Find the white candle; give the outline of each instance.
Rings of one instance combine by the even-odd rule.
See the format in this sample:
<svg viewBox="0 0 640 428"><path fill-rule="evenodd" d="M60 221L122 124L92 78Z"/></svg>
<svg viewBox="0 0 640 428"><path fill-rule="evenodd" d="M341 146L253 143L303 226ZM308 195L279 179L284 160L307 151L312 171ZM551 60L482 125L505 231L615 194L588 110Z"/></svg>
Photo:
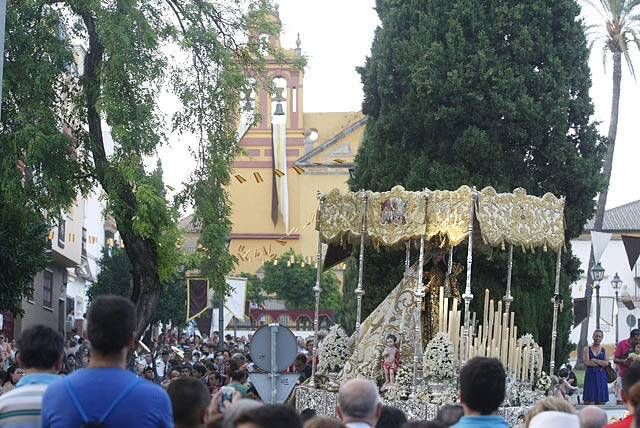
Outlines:
<svg viewBox="0 0 640 428"><path fill-rule="evenodd" d="M444 298L443 319L443 325L442 323L443 328L443 332L447 332L450 337L450 330L445 331L444 329L447 328L447 329L450 327L449 322L449 317L448 319L449 313L449 300L448 298Z"/></svg>
<svg viewBox="0 0 640 428"><path fill-rule="evenodd" d="M489 315L488 328L486 332L487 344L490 344L492 338L494 318L495 313L494 312L494 301L492 300L490 301L489 310Z"/></svg>
<svg viewBox="0 0 640 428"><path fill-rule="evenodd" d="M443 321L444 317L444 287L440 286L442 287L439 287L439 294L438 313L439 321L438 328L438 332L442 332L444 329L444 325Z"/></svg>
<svg viewBox="0 0 640 428"><path fill-rule="evenodd" d="M489 308L489 290L485 289L484 303L483 312L483 324L485 327L485 331L488 324Z"/></svg>

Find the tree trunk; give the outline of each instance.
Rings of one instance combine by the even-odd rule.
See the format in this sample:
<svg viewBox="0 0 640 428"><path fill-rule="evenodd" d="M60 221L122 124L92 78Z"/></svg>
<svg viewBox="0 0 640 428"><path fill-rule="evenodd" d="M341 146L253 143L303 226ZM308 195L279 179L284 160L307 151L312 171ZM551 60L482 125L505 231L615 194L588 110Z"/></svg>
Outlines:
<svg viewBox="0 0 640 428"><path fill-rule="evenodd" d="M153 241L139 236L133 232L132 222L136 212L137 203L132 185L117 171L109 165L104 146L100 114L97 108L101 87L101 80L100 76L104 52L104 47L97 32L93 13L81 6L73 5L73 9L83 20L89 36L89 48L84 60L84 73L82 83L85 92L90 146L94 162L96 178L106 193L123 204L114 216L128 256L132 265L132 275L133 281L130 298L136 307L137 323L135 334L136 338L140 338L150 321L154 310L157 305L161 289L157 266L157 254Z"/></svg>
<svg viewBox="0 0 640 428"><path fill-rule="evenodd" d="M602 231L604 215L608 194L608 190L612 171L615 143L617 132L621 86L621 52L613 52L613 81L610 123L607 138L607 150L602 173L604 181L604 186L598 197L594 222L593 231ZM587 346L587 340L590 316L581 323L580 338L578 345L577 359L576 368L584 368L581 349ZM585 296L590 315L591 307L591 303L593 291L592 287L593 281L590 274L592 268L595 263L593 252L593 247L591 247L590 255L587 273L587 282L585 290Z"/></svg>

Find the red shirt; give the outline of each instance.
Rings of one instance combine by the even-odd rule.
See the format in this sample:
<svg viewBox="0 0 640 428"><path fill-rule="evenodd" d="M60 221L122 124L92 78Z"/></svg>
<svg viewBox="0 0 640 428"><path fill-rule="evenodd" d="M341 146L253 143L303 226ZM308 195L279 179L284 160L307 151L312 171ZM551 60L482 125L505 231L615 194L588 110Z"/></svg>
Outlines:
<svg viewBox="0 0 640 428"><path fill-rule="evenodd" d="M614 353L614 357L618 359L627 359L628 355L631 350L631 341L629 338L619 342ZM621 364L617 364L618 371L619 376L623 378L626 371L629 368L625 365Z"/></svg>
<svg viewBox="0 0 640 428"><path fill-rule="evenodd" d="M633 423L633 415L628 416L622 420L606 425L606 428L631 428L631 427Z"/></svg>

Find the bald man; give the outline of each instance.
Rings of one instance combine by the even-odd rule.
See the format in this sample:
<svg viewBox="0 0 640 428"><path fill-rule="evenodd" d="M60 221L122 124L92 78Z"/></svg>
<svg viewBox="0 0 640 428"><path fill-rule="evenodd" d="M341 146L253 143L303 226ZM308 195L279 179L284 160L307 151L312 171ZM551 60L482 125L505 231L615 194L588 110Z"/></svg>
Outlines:
<svg viewBox="0 0 640 428"><path fill-rule="evenodd" d="M346 382L341 386L338 394L336 412L340 420L349 428L371 428L375 427L381 415L382 406L378 390L375 384L369 380L357 379Z"/></svg>
<svg viewBox="0 0 640 428"><path fill-rule="evenodd" d="M583 408L579 411L579 416L581 428L602 428L606 426L608 420L607 415L605 411L599 407L590 405Z"/></svg>

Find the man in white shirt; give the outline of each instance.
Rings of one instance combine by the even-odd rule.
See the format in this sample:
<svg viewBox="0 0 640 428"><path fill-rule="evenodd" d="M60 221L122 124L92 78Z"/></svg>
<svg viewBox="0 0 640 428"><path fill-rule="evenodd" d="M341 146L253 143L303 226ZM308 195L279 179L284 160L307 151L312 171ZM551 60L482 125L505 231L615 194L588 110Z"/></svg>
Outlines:
<svg viewBox="0 0 640 428"><path fill-rule="evenodd" d="M336 414L348 428L371 428L375 427L380 417L382 407L380 397L376 386L372 381L361 379L354 379L343 384L340 388L337 399Z"/></svg>

